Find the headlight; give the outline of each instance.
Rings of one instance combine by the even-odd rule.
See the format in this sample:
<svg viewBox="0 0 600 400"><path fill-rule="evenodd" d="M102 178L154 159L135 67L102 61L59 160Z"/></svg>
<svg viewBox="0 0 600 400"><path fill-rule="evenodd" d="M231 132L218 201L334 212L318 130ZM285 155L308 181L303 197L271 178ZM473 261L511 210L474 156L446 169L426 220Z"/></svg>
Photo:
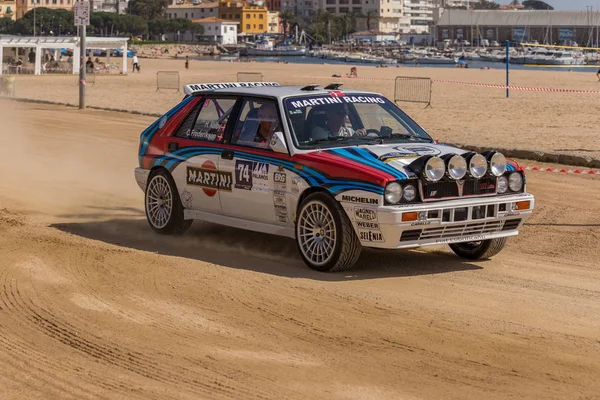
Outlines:
<svg viewBox="0 0 600 400"><path fill-rule="evenodd" d="M479 154L476 154L471 157L469 164L469 171L472 176L478 179L482 177L486 174L487 170L487 161L483 155Z"/></svg>
<svg viewBox="0 0 600 400"><path fill-rule="evenodd" d="M434 156L429 159L425 164L424 173L426 178L431 181L438 181L444 176L445 172L445 166L444 162L440 157Z"/></svg>
<svg viewBox="0 0 600 400"><path fill-rule="evenodd" d="M402 187L399 183L395 182L389 183L386 187L384 195L385 199L388 203L395 204L399 202L401 200L403 192Z"/></svg>
<svg viewBox="0 0 600 400"><path fill-rule="evenodd" d="M521 190L523 186L523 180L522 175L518 172L514 172L509 175L509 177L508 182L510 190L514 192L517 192Z"/></svg>
<svg viewBox="0 0 600 400"><path fill-rule="evenodd" d="M502 176L503 177L499 177L497 181L497 192L500 193L505 193L508 189L508 181L506 177Z"/></svg>
<svg viewBox="0 0 600 400"><path fill-rule="evenodd" d="M405 201L410 202L415 200L416 198L416 190L415 186L409 184L404 187L403 193L403 197Z"/></svg>
<svg viewBox="0 0 600 400"><path fill-rule="evenodd" d="M452 179L459 180L463 178L466 174L467 170L467 162L462 156L458 155L453 155L450 159L448 163L448 173Z"/></svg>
<svg viewBox="0 0 600 400"><path fill-rule="evenodd" d="M503 175L506 171L506 159L504 155L500 153L496 153L494 154L493 154L490 160L490 169L493 175L499 177Z"/></svg>

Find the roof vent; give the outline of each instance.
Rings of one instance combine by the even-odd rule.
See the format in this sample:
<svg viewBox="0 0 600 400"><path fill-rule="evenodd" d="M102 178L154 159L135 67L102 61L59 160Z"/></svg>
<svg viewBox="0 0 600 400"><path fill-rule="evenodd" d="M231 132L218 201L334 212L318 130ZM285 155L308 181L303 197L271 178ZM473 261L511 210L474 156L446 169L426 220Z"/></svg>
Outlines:
<svg viewBox="0 0 600 400"><path fill-rule="evenodd" d="M329 85L325 87L325 89L330 90L336 90L344 84L342 83L330 83Z"/></svg>
<svg viewBox="0 0 600 400"><path fill-rule="evenodd" d="M316 90L316 88L320 85L318 84L312 84L305 86L300 89L300 90L307 91L312 91Z"/></svg>

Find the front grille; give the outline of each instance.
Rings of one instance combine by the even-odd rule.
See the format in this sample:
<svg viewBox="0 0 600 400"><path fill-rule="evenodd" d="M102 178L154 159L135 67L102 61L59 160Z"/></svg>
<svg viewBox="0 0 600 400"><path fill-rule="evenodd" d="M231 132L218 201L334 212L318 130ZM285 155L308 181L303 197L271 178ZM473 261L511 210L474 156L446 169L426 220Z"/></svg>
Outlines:
<svg viewBox="0 0 600 400"><path fill-rule="evenodd" d="M512 219L514 220L499 221L475 222L464 224L455 224L426 229L408 230L403 232L400 239L401 242L422 240L441 239L452 239L476 235L487 234L516 229L522 219Z"/></svg>
<svg viewBox="0 0 600 400"><path fill-rule="evenodd" d="M496 179L492 177L487 177L480 179L476 179L468 178L462 181L462 195L458 181L444 181L434 182L422 181L423 199L426 200L435 200L447 198L454 198L464 196L474 196L494 194L496 193Z"/></svg>
<svg viewBox="0 0 600 400"><path fill-rule="evenodd" d="M444 181L440 182L423 182L423 195L424 199L428 200L437 199L442 199L448 197L458 197L458 186L456 182L452 181Z"/></svg>

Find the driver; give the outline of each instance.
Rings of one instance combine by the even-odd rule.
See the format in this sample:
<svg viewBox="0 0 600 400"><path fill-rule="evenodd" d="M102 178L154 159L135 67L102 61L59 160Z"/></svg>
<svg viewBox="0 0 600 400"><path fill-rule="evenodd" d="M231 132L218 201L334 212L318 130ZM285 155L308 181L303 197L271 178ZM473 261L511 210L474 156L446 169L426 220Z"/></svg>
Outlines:
<svg viewBox="0 0 600 400"><path fill-rule="evenodd" d="M277 111L273 103L265 103L261 105L258 111L258 119L260 122L259 128L254 138L254 142L263 143L267 143L270 138L272 134L278 126L277 119L278 121Z"/></svg>
<svg viewBox="0 0 600 400"><path fill-rule="evenodd" d="M332 104L325 107L325 113L326 119L325 126L318 126L313 129L312 134L312 139L315 140L323 139L329 137L346 136L344 137L356 136L364 136L366 133L364 129L353 130L351 126L347 126L346 119L349 113L348 106L345 104Z"/></svg>

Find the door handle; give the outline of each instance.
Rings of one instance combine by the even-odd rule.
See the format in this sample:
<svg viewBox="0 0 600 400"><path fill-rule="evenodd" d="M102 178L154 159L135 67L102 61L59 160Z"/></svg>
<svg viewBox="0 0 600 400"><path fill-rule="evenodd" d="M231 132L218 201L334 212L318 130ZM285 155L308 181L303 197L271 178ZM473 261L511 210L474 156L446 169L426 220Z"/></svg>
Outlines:
<svg viewBox="0 0 600 400"><path fill-rule="evenodd" d="M179 147L177 142L169 142L168 145L168 152L173 152L177 150L178 148Z"/></svg>
<svg viewBox="0 0 600 400"><path fill-rule="evenodd" d="M233 160L234 156L234 151L224 150L221 155L221 158L224 159Z"/></svg>

